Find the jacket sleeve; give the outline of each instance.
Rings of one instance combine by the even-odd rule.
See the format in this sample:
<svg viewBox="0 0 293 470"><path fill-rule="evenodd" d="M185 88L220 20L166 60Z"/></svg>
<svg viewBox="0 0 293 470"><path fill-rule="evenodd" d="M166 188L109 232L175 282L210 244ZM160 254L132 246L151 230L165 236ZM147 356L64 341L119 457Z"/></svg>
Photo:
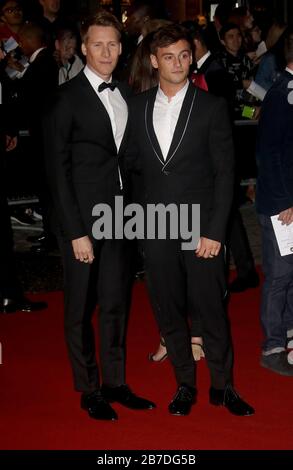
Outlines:
<svg viewBox="0 0 293 470"><path fill-rule="evenodd" d="M55 208L60 225L67 239L72 240L87 235L87 232L84 226L72 178L71 139L71 134L73 122L73 114L68 97L61 93L59 93L50 109L45 113L43 124L44 148L46 163L47 176Z"/></svg>

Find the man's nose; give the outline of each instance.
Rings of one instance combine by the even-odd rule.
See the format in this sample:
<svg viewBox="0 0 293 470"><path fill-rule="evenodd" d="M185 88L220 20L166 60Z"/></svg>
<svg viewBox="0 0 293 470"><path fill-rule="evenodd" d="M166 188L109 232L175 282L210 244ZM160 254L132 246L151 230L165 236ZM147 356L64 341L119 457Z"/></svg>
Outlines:
<svg viewBox="0 0 293 470"><path fill-rule="evenodd" d="M105 57L109 57L110 55L110 51L108 47L106 46L103 47L102 55Z"/></svg>
<svg viewBox="0 0 293 470"><path fill-rule="evenodd" d="M178 57L174 57L174 63L176 67L181 67L181 59L178 55Z"/></svg>

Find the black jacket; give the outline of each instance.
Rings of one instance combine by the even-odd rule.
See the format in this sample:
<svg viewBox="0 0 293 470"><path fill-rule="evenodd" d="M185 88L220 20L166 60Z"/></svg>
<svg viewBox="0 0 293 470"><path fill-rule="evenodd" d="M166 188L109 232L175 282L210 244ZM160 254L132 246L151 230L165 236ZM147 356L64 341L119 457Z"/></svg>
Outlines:
<svg viewBox="0 0 293 470"><path fill-rule="evenodd" d="M157 91L156 87L133 98L130 105L130 117L131 143L127 158L128 166L142 172L144 183L144 198L146 203L188 203L201 204L201 236L220 241L224 241L227 220L231 205L233 190L233 147L229 114L225 100L214 96L199 89L190 84L183 103L168 155L165 162L155 134L153 123L153 111Z"/></svg>

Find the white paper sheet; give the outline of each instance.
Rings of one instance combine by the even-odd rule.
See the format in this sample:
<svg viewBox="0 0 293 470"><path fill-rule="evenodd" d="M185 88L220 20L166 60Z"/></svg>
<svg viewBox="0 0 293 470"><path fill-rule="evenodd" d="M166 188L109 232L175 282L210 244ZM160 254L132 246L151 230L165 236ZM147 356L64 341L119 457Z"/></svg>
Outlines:
<svg viewBox="0 0 293 470"><path fill-rule="evenodd" d="M280 252L280 256L293 255L293 222L289 225L282 225L282 222L278 218L279 214L271 217L272 223L276 237Z"/></svg>

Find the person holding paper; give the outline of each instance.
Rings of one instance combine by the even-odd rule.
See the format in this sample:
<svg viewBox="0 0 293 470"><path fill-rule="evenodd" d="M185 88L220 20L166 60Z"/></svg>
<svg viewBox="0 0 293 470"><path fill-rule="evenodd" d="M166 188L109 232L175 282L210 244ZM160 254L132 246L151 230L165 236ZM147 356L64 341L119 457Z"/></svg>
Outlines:
<svg viewBox="0 0 293 470"><path fill-rule="evenodd" d="M280 222L284 225L290 226L293 221L293 29L287 33L285 44L285 54L287 66L281 77L272 87L267 94L263 103L258 132L257 153L258 171L257 194L256 205L261 226L263 250L263 269L265 277L262 295L261 320L265 338L263 345L260 364L274 372L282 375L293 376L293 364L288 364L287 348L293 345L293 254L282 256L272 224L272 217L277 215Z"/></svg>

